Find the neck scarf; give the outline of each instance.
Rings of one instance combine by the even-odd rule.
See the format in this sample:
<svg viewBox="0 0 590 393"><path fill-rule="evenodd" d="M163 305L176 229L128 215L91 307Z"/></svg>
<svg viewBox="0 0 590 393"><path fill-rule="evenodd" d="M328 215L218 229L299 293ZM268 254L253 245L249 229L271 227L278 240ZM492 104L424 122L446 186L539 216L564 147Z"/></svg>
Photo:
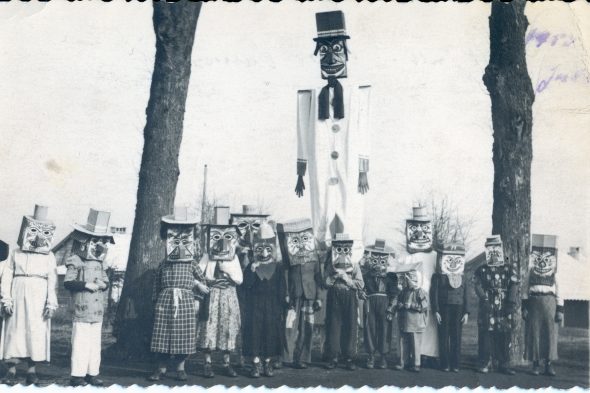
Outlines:
<svg viewBox="0 0 590 393"><path fill-rule="evenodd" d="M327 85L323 87L320 93L319 97L318 120L327 120L330 116L329 105L330 107L329 92L330 87L334 88L334 96L333 100L334 116L335 119L340 119L344 118L343 88L336 77L329 77Z"/></svg>

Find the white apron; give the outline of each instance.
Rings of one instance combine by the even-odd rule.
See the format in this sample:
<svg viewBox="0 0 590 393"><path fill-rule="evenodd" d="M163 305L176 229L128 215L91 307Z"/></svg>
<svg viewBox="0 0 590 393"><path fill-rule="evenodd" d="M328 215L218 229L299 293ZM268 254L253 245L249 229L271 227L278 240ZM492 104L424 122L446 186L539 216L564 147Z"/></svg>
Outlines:
<svg viewBox="0 0 590 393"><path fill-rule="evenodd" d="M364 208L362 196L358 191L359 158L368 159L369 133L369 106L370 86L353 86L344 79L340 79L343 89L345 119L333 119L333 108L330 105L330 119L318 121L318 98L322 88L298 91L298 160L306 160L309 177L308 186L311 202L312 221L315 235L318 241L330 246L335 231L346 233L354 240L352 259L356 262L361 260L363 250ZM333 89L330 89L330 101L333 96Z"/></svg>

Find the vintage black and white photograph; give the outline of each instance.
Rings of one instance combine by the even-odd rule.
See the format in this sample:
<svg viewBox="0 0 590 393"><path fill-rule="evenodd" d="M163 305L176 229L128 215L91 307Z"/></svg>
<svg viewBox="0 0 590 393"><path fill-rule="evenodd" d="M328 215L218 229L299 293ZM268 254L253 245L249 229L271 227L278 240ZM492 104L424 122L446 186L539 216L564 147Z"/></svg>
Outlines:
<svg viewBox="0 0 590 393"><path fill-rule="evenodd" d="M250 1L17 0L0 2L0 184L0 384L7 392L10 386L65 387L155 386L304 388L315 387L550 388L589 388L590 212L590 8L585 1L528 2L524 0L479 2Z"/></svg>

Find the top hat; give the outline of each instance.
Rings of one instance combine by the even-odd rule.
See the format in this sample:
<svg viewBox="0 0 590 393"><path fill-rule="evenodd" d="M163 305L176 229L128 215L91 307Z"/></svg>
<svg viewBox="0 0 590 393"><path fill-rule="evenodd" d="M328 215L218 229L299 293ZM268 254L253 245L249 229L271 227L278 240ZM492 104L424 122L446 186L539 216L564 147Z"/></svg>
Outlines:
<svg viewBox="0 0 590 393"><path fill-rule="evenodd" d="M502 245L501 235L493 235L491 236L486 238L485 246L488 247L488 246L497 245Z"/></svg>
<svg viewBox="0 0 590 393"><path fill-rule="evenodd" d="M194 225L198 224L198 220L195 214L190 212L186 206L174 206L173 214L165 215L167 216L162 217L161 221L167 224L186 225Z"/></svg>
<svg viewBox="0 0 590 393"><path fill-rule="evenodd" d="M242 213L234 213L230 214L231 218L236 217L242 217L246 216L253 217L267 217L270 215L266 214L262 214L258 212L256 206L252 205L242 205Z"/></svg>
<svg viewBox="0 0 590 393"><path fill-rule="evenodd" d="M260 225L260 227L258 233L256 237L257 238L261 240L266 240L275 238L275 233L271 225L265 222Z"/></svg>
<svg viewBox="0 0 590 393"><path fill-rule="evenodd" d="M536 234L532 234L532 247L545 248L557 248L557 236L553 235Z"/></svg>
<svg viewBox="0 0 590 393"><path fill-rule="evenodd" d="M100 237L108 237L111 239L111 243L115 243L112 234L108 230L109 226L110 212L96 210L91 208L87 219L87 223L82 225L77 223L73 224L74 229L77 231L88 235Z"/></svg>
<svg viewBox="0 0 590 393"><path fill-rule="evenodd" d="M318 37L313 39L316 41L326 39L341 38L348 39L350 38L346 33L345 19L342 11L331 11L325 12L316 13L316 24Z"/></svg>
<svg viewBox="0 0 590 393"><path fill-rule="evenodd" d="M283 233L288 232L293 233L300 232L305 230L312 229L312 221L308 218L301 218L297 219L286 221L282 223L277 223L277 232L281 232Z"/></svg>
<svg viewBox="0 0 590 393"><path fill-rule="evenodd" d="M427 207L421 206L412 207L413 213L412 221L427 222L431 220L427 213L426 208Z"/></svg>
<svg viewBox="0 0 590 393"><path fill-rule="evenodd" d="M365 251L387 254L394 254L394 249L391 247L387 246L385 240L383 239L376 239L374 244L369 246L365 246Z"/></svg>
<svg viewBox="0 0 590 393"><path fill-rule="evenodd" d="M456 242L453 242L449 243L444 243L440 249L438 251L443 254L464 255L465 255L465 247L463 244Z"/></svg>
<svg viewBox="0 0 590 393"><path fill-rule="evenodd" d="M34 213L31 217L31 215L25 215L28 219L37 221L42 222L51 223L52 221L47 218L48 216L48 207L46 206L39 205L35 204Z"/></svg>

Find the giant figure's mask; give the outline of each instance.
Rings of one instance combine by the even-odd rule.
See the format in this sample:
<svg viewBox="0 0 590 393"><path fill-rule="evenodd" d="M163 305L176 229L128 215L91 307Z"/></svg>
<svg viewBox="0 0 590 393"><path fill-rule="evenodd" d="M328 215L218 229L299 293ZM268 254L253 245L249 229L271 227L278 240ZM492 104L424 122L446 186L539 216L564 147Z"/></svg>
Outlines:
<svg viewBox="0 0 590 393"><path fill-rule="evenodd" d="M406 245L408 253L429 252L432 250L433 240L433 234L431 221L427 215L424 207L418 206L420 207L413 207L413 218L406 220Z"/></svg>
<svg viewBox="0 0 590 393"><path fill-rule="evenodd" d="M490 266L501 266L505 264L504 257L503 244L500 235L493 235L486 239L485 248L486 263Z"/></svg>
<svg viewBox="0 0 590 393"><path fill-rule="evenodd" d="M438 249L437 262L437 269L439 273L447 275L451 287L458 288L461 286L462 282L465 264L465 248L463 244L455 243L451 243L449 244L445 243L440 251Z"/></svg>
<svg viewBox="0 0 590 393"><path fill-rule="evenodd" d="M532 234L532 248L529 267L532 272L539 276L543 276L547 277L555 274L557 267L557 236L551 235L544 235Z"/></svg>
<svg viewBox="0 0 590 393"><path fill-rule="evenodd" d="M316 243L312 228L311 220L307 219L297 219L278 224L277 227L282 254L290 266L300 265L317 260L316 249Z"/></svg>
<svg viewBox="0 0 590 393"><path fill-rule="evenodd" d="M34 216L24 216L23 219L17 243L22 251L36 253L46 254L50 253L56 227L54 223L47 219L48 208L44 206L35 205Z"/></svg>
<svg viewBox="0 0 590 393"><path fill-rule="evenodd" d="M267 219L269 215L263 214L255 214L253 206L247 205L243 205L243 212L240 214L231 214L230 223L238 228L239 234L239 240L240 246L252 248L254 239L258 234L261 226Z"/></svg>
<svg viewBox="0 0 590 393"><path fill-rule="evenodd" d="M166 260L170 262L189 262L197 259L198 239L195 235L196 229L198 222L196 215L190 212L186 206L174 206L174 210L173 214L162 217L164 239L166 243Z"/></svg>
<svg viewBox="0 0 590 393"><path fill-rule="evenodd" d="M347 234L336 234L334 239L332 240L331 249L331 257L332 265L335 270L341 270L347 272L351 272L353 269L352 254L353 240L350 239Z"/></svg>
<svg viewBox="0 0 590 393"><path fill-rule="evenodd" d="M108 230L109 226L110 214L109 212L90 209L86 224L74 224L73 241L72 249L73 253L79 256L84 260L95 260L101 262L105 260L107 253L109 244L114 244L114 238Z"/></svg>
<svg viewBox="0 0 590 393"><path fill-rule="evenodd" d="M318 37L314 39L316 42L316 48L314 54L320 56L321 74L323 79L334 78L345 78L347 75L347 66L348 54L346 45L346 41L349 37L346 33L344 14L340 11L333 11L329 12L316 13L316 22Z"/></svg>
<svg viewBox="0 0 590 393"><path fill-rule="evenodd" d="M364 268L369 271L371 275L379 277L385 277L389 266L389 261L390 257L395 257L394 250L390 247L386 246L385 240L380 239L376 239L375 244L370 246L365 247L363 259Z"/></svg>

